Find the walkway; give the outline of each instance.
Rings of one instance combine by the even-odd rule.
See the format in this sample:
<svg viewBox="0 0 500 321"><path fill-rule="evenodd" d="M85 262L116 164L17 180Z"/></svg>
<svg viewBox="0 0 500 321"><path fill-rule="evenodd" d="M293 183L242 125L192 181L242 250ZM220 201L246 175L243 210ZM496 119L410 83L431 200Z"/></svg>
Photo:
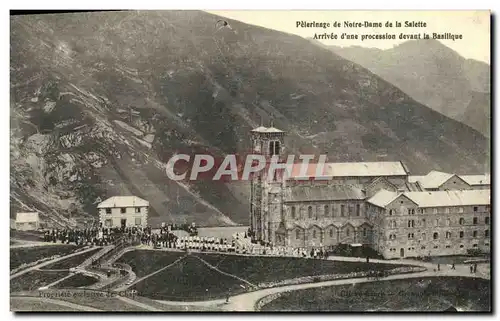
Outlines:
<svg viewBox="0 0 500 321"><path fill-rule="evenodd" d="M31 297L15 296L11 296L11 301L12 299L16 300L32 302L37 302L42 304L47 303L49 303L69 308L81 311L96 312L103 311L92 307L72 303L65 301L59 300L43 297Z"/></svg>

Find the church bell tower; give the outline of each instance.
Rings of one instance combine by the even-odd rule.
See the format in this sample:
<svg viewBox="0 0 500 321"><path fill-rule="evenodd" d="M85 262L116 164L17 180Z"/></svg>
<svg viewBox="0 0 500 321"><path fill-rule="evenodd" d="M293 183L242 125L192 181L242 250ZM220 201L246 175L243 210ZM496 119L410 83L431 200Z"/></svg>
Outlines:
<svg viewBox="0 0 500 321"><path fill-rule="evenodd" d="M251 178L250 215L250 228L252 232L252 240L272 243L276 242L274 232L281 221L282 203L282 181L276 177L268 180L267 173L268 168L264 169ZM272 123L270 127L265 127L261 126L252 130L251 133L252 153L264 155L268 164L274 155L278 155L280 160L283 160L284 150L284 142L285 132L274 127Z"/></svg>

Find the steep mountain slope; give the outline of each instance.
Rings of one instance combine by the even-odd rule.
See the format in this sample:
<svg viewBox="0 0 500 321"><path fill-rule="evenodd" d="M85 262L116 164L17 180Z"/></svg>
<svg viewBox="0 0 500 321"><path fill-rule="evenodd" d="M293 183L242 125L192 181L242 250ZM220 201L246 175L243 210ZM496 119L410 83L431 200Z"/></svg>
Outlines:
<svg viewBox="0 0 500 321"><path fill-rule="evenodd" d="M172 155L181 152L209 152L216 155L248 151L248 131L274 116L276 127L289 131L287 152L328 152L330 161L378 160L404 160L415 173L435 169L456 172L482 172L489 166L487 141L479 133L416 102L395 87L364 69L299 37L232 21L232 29L215 30L216 16L201 12L186 11L150 12L117 12L11 17L11 210L36 208L56 224L70 224L69 217L96 216L95 204L107 196L133 194L151 201L152 222L168 221L187 222L194 220L201 225L248 223L248 184L205 181L179 183L171 181L165 175L165 164Z"/></svg>
<svg viewBox="0 0 500 321"><path fill-rule="evenodd" d="M491 107L490 93L480 92L471 92L472 97L469 104L462 115L458 116L457 120L458 119L467 124L473 128L483 133L486 137L490 137L491 130L491 126L490 105Z"/></svg>
<svg viewBox="0 0 500 321"><path fill-rule="evenodd" d="M343 57L359 64L398 87L418 101L449 117L459 120L487 135L489 131L489 124L490 114L489 110L481 107L478 111L481 116L480 123L487 125L479 128L466 119L462 119L462 115L470 104L475 92L490 93L490 66L485 63L461 57L460 55L437 40L418 40L405 42L391 49L383 50L375 48L365 48L357 46L349 47L324 46Z"/></svg>

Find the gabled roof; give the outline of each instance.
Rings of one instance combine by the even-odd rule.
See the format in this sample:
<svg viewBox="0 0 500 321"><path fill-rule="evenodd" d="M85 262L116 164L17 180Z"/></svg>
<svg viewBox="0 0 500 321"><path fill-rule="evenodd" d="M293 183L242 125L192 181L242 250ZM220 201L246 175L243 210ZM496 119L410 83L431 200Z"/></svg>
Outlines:
<svg viewBox="0 0 500 321"><path fill-rule="evenodd" d="M453 174L437 171L433 170L419 180L419 182L423 188L427 189L432 188L438 188L455 175Z"/></svg>
<svg viewBox="0 0 500 321"><path fill-rule="evenodd" d="M97 208L106 208L127 207L145 207L149 206L149 202L136 196L113 196L98 204Z"/></svg>
<svg viewBox="0 0 500 321"><path fill-rule="evenodd" d="M454 190L444 191L422 192L410 192L404 193L405 195L416 203L421 207L432 207L455 206L485 205L490 205L490 189L487 190Z"/></svg>
<svg viewBox="0 0 500 321"><path fill-rule="evenodd" d="M490 185L490 175L488 174L484 174L486 175L459 175L459 177L465 181L468 184L472 186L477 185Z"/></svg>
<svg viewBox="0 0 500 321"><path fill-rule="evenodd" d="M383 208L389 204L398 197L401 193L394 192L383 189L379 191L369 199L366 201L368 202L375 205Z"/></svg>
<svg viewBox="0 0 500 321"><path fill-rule="evenodd" d="M289 187L285 192L285 202L318 201L350 200L363 200L365 196L361 189L356 187L343 185L299 185L297 186Z"/></svg>
<svg viewBox="0 0 500 321"><path fill-rule="evenodd" d="M486 205L490 205L490 189L486 190L461 190L439 191L434 191L430 192L426 191L418 192L414 192L396 193L385 190L380 191L367 201L377 206L384 208L398 197L402 195L414 202L420 207L434 207L457 206Z"/></svg>
<svg viewBox="0 0 500 321"><path fill-rule="evenodd" d="M16 223L22 223L35 222L39 221L39 213L37 212L20 212L16 214Z"/></svg>

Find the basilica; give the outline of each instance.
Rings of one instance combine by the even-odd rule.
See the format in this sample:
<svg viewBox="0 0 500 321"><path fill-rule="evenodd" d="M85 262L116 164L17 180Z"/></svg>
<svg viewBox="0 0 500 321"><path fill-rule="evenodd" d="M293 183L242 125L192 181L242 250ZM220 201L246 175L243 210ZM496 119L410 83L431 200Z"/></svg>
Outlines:
<svg viewBox="0 0 500 321"><path fill-rule="evenodd" d="M279 175L269 179L264 171L251 179L250 227L253 240L294 248L330 248L338 244L369 245L387 258L465 254L472 249L490 252L490 175L459 175L435 171L423 176L411 176L403 162L351 162L346 163L326 163L324 173L326 180L307 179L315 174L314 163L305 172L293 169L290 175ZM259 126L250 132L253 151L269 157L283 155L286 133L274 127Z"/></svg>

